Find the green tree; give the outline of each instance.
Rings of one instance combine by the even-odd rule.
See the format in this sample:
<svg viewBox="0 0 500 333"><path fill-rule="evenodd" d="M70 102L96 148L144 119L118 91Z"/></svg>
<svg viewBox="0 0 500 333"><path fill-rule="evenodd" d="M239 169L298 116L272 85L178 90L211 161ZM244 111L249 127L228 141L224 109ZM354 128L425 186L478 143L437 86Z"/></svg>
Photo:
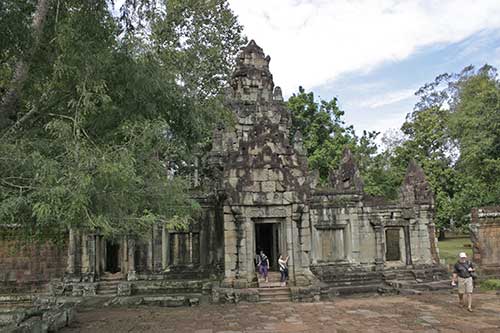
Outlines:
<svg viewBox="0 0 500 333"><path fill-rule="evenodd" d="M124 234L142 234L151 223L162 221L178 227L197 213L198 206L189 196L189 183L178 170L191 162L194 147L206 143L212 125L222 120L223 111L221 107L212 114L201 106L219 105L216 94L222 87L231 62L224 62L206 72L201 82L211 93L203 94L194 91L194 85L187 84L190 69L210 67L211 58L232 59L237 46L244 42L240 34L241 29L225 1L209 2L212 6L199 6L193 1L177 12L167 7L175 2L126 2L123 10L129 10L130 16L114 17L107 1L51 1L38 46L30 58L30 72L19 91L17 107L12 113L15 125L0 130L0 223L17 224L25 237L51 236L72 227L98 229L109 236ZM201 30L191 38L204 38L179 58L193 66L178 66L180 62L168 63L166 54L182 54L178 44L156 39L163 20L173 20L178 23L169 23L172 31L180 31L191 18L175 21L174 17L188 14L207 18L199 25L211 33L204 35ZM2 95L7 93L19 55L9 51L1 71ZM35 9L35 3L15 13L27 27ZM6 50L15 50L14 38L6 39ZM34 44L27 36L26 42L18 43L28 49ZM6 7L16 8L18 1L9 0ZM231 48L211 47L216 44L229 43ZM126 20L134 14L141 13L140 19ZM225 20L208 20L218 15L224 16ZM1 13L3 18L15 12ZM223 79L214 81L210 74ZM183 41L186 35L176 36ZM6 28L2 20L2 32Z"/></svg>
<svg viewBox="0 0 500 333"><path fill-rule="evenodd" d="M287 106L292 115L292 121L291 138L293 139L298 131L302 134L304 145L307 151L309 166L313 169L318 169L322 181L326 180L331 169L336 167L342 155L343 146L354 143L354 131L352 127L346 127L341 117L345 114L338 106L336 97L330 101L322 100L316 103L313 92L308 93L300 86L298 93L292 95L287 102Z"/></svg>
<svg viewBox="0 0 500 333"><path fill-rule="evenodd" d="M312 92L307 92L300 86L299 91L288 99L287 106L292 115L291 139L295 137L297 132L302 133L304 145L306 149L310 168L318 170L322 181L326 181L330 172L338 167L344 147L348 146L355 156L359 167L363 175L368 173L372 163L371 160L377 149L375 142L378 133L364 131L360 137L356 135L353 126L346 125L342 118L345 112L339 109L337 97L329 101L322 100L316 101ZM371 191L374 185L368 188Z"/></svg>
<svg viewBox="0 0 500 333"><path fill-rule="evenodd" d="M456 143L460 152L455 168L460 176L460 187L453 201L454 219L462 224L468 221L468 215L472 207L496 204L500 203L500 84L496 70L492 67L487 65L472 74L458 80L456 84L457 93L456 97L457 101L450 116L449 127L450 136Z"/></svg>
<svg viewBox="0 0 500 333"><path fill-rule="evenodd" d="M457 74L441 74L434 81L423 86L416 94L420 98L414 110L407 118L402 127L404 138L400 144L390 151L388 162L391 168L402 170L411 158L416 159L423 167L436 196L436 221L438 228L442 231L450 226L453 221L458 226L464 226L468 221L468 216L472 207L498 203L500 198L498 190L499 145L500 137L498 128L499 118L499 85L495 69L487 65L476 71L471 65Z"/></svg>

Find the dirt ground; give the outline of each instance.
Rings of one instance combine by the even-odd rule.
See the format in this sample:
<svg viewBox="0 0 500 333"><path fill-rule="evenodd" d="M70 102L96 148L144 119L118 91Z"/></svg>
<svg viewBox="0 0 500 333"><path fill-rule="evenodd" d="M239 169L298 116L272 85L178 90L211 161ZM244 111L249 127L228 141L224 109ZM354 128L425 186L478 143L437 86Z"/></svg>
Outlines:
<svg viewBox="0 0 500 333"><path fill-rule="evenodd" d="M494 292L475 294L472 313L458 306L457 296L448 292L435 293L407 296L367 296L347 298L339 298L332 302L308 303L288 303L258 304L248 303L236 305L202 305L190 308L139 307L133 308L105 308L79 311L76 321L62 332L194 332L198 333L233 332L500 332L500 296Z"/></svg>

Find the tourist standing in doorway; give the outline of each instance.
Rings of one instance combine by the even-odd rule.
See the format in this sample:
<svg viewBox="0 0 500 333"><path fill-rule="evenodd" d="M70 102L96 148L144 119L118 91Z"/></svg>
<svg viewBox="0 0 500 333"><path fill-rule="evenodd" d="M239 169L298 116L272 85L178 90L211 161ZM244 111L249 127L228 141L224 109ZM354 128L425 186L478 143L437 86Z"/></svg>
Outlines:
<svg viewBox="0 0 500 333"><path fill-rule="evenodd" d="M259 272L262 278L263 277L265 280L265 282L268 282L269 261L269 260L267 256L266 256L262 250L260 251L259 260Z"/></svg>
<svg viewBox="0 0 500 333"><path fill-rule="evenodd" d="M472 263L469 260L468 262L466 253L462 252L459 255L459 260L454 266L452 285L455 286L458 280L458 290L459 302L461 306L465 307L466 305L464 298L465 293L467 300L467 305L468 311L473 312L471 307L472 303L473 281L473 275L475 275L475 269Z"/></svg>
<svg viewBox="0 0 500 333"><path fill-rule="evenodd" d="M278 261L280 273L280 278L281 286L284 287L285 287L288 279L288 264L289 256L287 256L284 258L281 254L278 260Z"/></svg>

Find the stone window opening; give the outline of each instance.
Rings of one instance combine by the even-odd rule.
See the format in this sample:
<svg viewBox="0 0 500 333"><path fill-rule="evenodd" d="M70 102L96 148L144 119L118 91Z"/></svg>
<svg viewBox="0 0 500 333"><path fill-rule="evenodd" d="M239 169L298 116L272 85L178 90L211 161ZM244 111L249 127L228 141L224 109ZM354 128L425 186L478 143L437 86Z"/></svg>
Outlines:
<svg viewBox="0 0 500 333"><path fill-rule="evenodd" d="M168 266L198 266L200 262L200 253L199 232L169 232L168 251Z"/></svg>

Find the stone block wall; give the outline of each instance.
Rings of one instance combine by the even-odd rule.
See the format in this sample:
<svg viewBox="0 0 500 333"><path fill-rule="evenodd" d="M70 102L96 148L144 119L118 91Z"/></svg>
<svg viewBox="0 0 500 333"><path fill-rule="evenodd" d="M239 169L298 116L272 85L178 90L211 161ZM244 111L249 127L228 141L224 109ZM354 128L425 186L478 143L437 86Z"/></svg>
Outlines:
<svg viewBox="0 0 500 333"><path fill-rule="evenodd" d="M495 277L500 277L500 206L496 206L494 207L485 207L472 209L471 216L471 237L473 244L473 260L479 267L482 278L490 276Z"/></svg>
<svg viewBox="0 0 500 333"><path fill-rule="evenodd" d="M27 245L23 245L17 241L13 240L0 240L0 293L4 292L21 291L39 291L43 289L44 285L53 279L62 278L66 269L67 257L67 250L65 246L57 246L51 243Z"/></svg>
<svg viewBox="0 0 500 333"><path fill-rule="evenodd" d="M380 279L380 275L371 273L394 269L411 269L417 267L431 266L439 263L433 221L433 204L432 193L420 167L414 163L410 164L404 182L401 187L401 194L399 200L391 201L366 195L363 190L363 183L351 152L345 149L340 167L330 175L330 182L327 187L315 190L310 201L310 216L312 247L311 258L313 271L322 281L335 284L348 283L372 283Z"/></svg>

